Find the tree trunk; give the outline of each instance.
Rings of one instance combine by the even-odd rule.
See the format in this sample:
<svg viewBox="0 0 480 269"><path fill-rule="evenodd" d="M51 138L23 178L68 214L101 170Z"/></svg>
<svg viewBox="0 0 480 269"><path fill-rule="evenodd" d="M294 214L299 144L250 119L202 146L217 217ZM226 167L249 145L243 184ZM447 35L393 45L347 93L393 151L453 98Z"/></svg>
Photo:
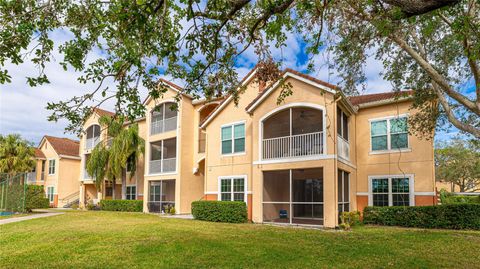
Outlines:
<svg viewBox="0 0 480 269"><path fill-rule="evenodd" d="M115 200L116 199L115 194L116 189L115 186L116 184L116 180L114 176L112 183L112 200Z"/></svg>
<svg viewBox="0 0 480 269"><path fill-rule="evenodd" d="M126 175L127 177L126 173L126 169L125 168L122 172L122 200L126 200Z"/></svg>

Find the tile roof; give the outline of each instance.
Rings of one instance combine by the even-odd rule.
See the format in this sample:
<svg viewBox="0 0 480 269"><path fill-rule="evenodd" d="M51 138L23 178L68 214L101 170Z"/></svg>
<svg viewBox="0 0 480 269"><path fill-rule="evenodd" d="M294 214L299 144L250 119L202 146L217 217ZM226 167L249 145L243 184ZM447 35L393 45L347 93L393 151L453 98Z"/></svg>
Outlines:
<svg viewBox="0 0 480 269"><path fill-rule="evenodd" d="M38 148L34 148L35 153L34 153L36 158L43 159L45 159L46 158L43 152Z"/></svg>
<svg viewBox="0 0 480 269"><path fill-rule="evenodd" d="M410 90L408 91L387 92L383 93L369 94L356 96L352 96L348 97L350 101L353 105L359 105L376 102L383 101L396 98L400 98L410 96L414 93Z"/></svg>
<svg viewBox="0 0 480 269"><path fill-rule="evenodd" d="M115 115L115 113L110 111L105 110L97 107L98 108L94 108L94 112L95 112L101 116L109 116L111 117Z"/></svg>
<svg viewBox="0 0 480 269"><path fill-rule="evenodd" d="M62 155L75 156L79 156L79 141L72 140L67 138L62 138L45 135L44 137L52 146L56 152L57 154Z"/></svg>

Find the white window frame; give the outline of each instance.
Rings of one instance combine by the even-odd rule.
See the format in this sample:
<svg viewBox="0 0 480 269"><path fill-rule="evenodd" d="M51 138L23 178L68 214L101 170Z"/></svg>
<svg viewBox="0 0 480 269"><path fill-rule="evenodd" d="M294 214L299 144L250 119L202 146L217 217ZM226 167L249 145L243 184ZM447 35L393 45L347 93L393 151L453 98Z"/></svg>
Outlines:
<svg viewBox="0 0 480 269"><path fill-rule="evenodd" d="M341 138L345 140L344 135L344 116L346 117L347 125L347 135L346 142L349 143L350 141L350 124L349 126L350 120L350 115L344 112L342 108L340 107L337 108L340 110L340 114L337 113L337 117L341 118L340 119L340 126L337 126L337 129L339 129L341 134L338 133L338 131L337 131L337 135L341 137Z"/></svg>
<svg viewBox="0 0 480 269"><path fill-rule="evenodd" d="M48 175L55 175L56 173L56 159L52 158L50 159L48 159ZM51 173L51 163L53 160L53 173Z"/></svg>
<svg viewBox="0 0 480 269"><path fill-rule="evenodd" d="M55 197L55 188L56 190L55 186L51 185L52 186L47 186L46 196L49 200L49 203L54 203ZM49 190L52 189L52 191L50 194Z"/></svg>
<svg viewBox="0 0 480 269"><path fill-rule="evenodd" d="M247 196L248 194L248 190L247 192L248 186L247 175L233 175L229 176L222 176L218 177L218 192L217 199L218 201L222 201L221 197L222 193L221 188L221 181L227 179L231 181L231 189L229 193L231 194L231 200L229 201L235 201L234 198L234 193L238 193L240 192L235 192L233 191L234 185L234 179L238 179L242 178L244 181L244 201L247 205L248 204L248 200Z"/></svg>
<svg viewBox="0 0 480 269"><path fill-rule="evenodd" d="M414 175L412 174L403 174L401 175L376 175L368 176L368 204L369 206L373 206L373 190L372 183L373 179L383 179L387 178L388 180L388 206L393 206L392 178L408 178L409 180L409 205L411 206L415 206L415 197L414 182L415 184Z"/></svg>
<svg viewBox="0 0 480 269"><path fill-rule="evenodd" d="M126 200L137 200L137 186L133 184L131 185L126 185ZM135 191L134 192L129 194L128 189L134 187L135 189ZM127 199L128 195L132 196L132 194L134 199Z"/></svg>
<svg viewBox="0 0 480 269"><path fill-rule="evenodd" d="M391 127L390 120L395 119L406 118L408 122L409 113L404 113L406 114L395 115L397 116L392 116L377 118L370 119L368 120L369 124L369 130L370 150L370 154L380 154L394 152L407 152L411 151L410 135L408 133L408 124L407 127L407 147L405 148L392 149L391 146L391 136L392 134L390 130L390 125ZM386 132L387 140L387 149L383 150L373 150L372 133L372 124L373 122L377 122L380 121L386 121L387 125L386 127L387 129L387 134Z"/></svg>
<svg viewBox="0 0 480 269"><path fill-rule="evenodd" d="M246 120L241 120L243 121L239 121L222 125L220 128L220 154L222 157L227 156L234 156L245 155L246 153L247 144L246 137ZM244 141L244 150L240 152L234 152L235 148L235 146L234 127L237 125L241 125L242 123L244 126L244 137L243 135ZM231 137L232 143L232 152L230 153L223 153L223 147L222 130L225 127L231 127L232 131Z"/></svg>

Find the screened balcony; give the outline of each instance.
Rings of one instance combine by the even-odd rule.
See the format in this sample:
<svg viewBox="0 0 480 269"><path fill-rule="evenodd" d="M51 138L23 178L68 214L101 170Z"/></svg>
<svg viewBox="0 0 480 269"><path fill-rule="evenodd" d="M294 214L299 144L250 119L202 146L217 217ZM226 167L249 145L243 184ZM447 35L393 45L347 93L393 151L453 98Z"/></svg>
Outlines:
<svg viewBox="0 0 480 269"><path fill-rule="evenodd" d="M150 146L150 155L149 170L149 174L156 174L167 173L176 171L176 138L172 138L151 143Z"/></svg>
<svg viewBox="0 0 480 269"><path fill-rule="evenodd" d="M85 150L90 150L94 148L100 141L100 126L98 125L91 125L86 131L86 137L85 146Z"/></svg>
<svg viewBox="0 0 480 269"><path fill-rule="evenodd" d="M263 222L312 225L323 225L324 210L323 205L323 168L315 168L313 169L302 169L274 171L268 171L263 173Z"/></svg>
<svg viewBox="0 0 480 269"><path fill-rule="evenodd" d="M349 118L345 112L344 112L339 108L337 108L337 146L338 156L346 160L350 160L350 156L349 133L349 128L348 121L349 123Z"/></svg>
<svg viewBox="0 0 480 269"><path fill-rule="evenodd" d="M149 212L154 213L169 213L170 209L175 206L175 180L161 180L159 181L151 181L149 184L149 199L147 204Z"/></svg>
<svg viewBox="0 0 480 269"><path fill-rule="evenodd" d="M262 141L262 159L266 160L292 158L319 155L324 154L324 148L323 111L307 107L293 107L281 111L271 116L262 122L263 128L262 132L263 136Z"/></svg>
<svg viewBox="0 0 480 269"><path fill-rule="evenodd" d="M164 103L158 106L152 111L151 116L151 123L150 134L153 135L170 131L177 129L177 111L172 108L175 103L167 102L169 103Z"/></svg>

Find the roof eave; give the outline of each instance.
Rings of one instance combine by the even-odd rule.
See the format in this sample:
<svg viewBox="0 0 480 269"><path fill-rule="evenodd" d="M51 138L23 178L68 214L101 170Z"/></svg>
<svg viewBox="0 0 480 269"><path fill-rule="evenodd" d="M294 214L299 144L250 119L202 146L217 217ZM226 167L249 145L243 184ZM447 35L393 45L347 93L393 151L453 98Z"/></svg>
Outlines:
<svg viewBox="0 0 480 269"><path fill-rule="evenodd" d="M371 102L359 104L355 106L359 109L374 107L391 104L401 102L407 101L413 99L413 96L406 96L408 97L392 98L386 99L384 100Z"/></svg>

